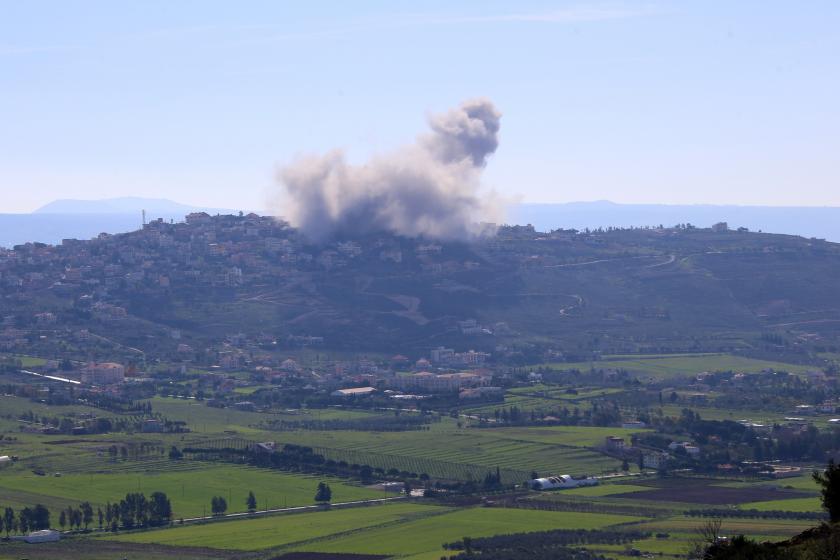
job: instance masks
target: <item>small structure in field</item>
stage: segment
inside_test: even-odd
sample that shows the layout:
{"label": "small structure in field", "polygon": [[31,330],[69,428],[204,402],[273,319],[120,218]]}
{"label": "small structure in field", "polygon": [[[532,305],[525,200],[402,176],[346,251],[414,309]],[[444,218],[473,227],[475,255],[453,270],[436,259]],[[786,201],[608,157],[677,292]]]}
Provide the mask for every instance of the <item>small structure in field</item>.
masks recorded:
{"label": "small structure in field", "polygon": [[61,533],[59,531],[48,529],[43,530],[33,531],[24,537],[25,542],[30,543],[38,543],[59,541],[61,537]]}
{"label": "small structure in field", "polygon": [[589,477],[575,478],[569,475],[562,475],[558,476],[543,478],[532,479],[529,484],[532,489],[537,490],[544,490],[567,489],[589,486],[596,486],[599,482],[597,479]]}
{"label": "small structure in field", "polygon": [[331,393],[331,396],[336,397],[358,397],[369,396],[378,391],[372,387],[359,387],[355,388],[339,389]]}

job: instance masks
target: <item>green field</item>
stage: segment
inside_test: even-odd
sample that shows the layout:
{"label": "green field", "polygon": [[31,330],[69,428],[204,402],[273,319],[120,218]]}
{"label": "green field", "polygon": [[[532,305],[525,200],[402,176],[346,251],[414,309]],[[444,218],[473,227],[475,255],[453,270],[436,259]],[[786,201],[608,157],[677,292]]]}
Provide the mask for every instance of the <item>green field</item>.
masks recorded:
{"label": "green field", "polygon": [[400,525],[362,532],[326,542],[296,547],[294,550],[328,552],[347,552],[373,554],[392,554],[415,560],[437,560],[444,552],[441,548],[441,544],[461,540],[463,536],[478,537],[499,534],[576,528],[585,529],[597,529],[620,523],[631,522],[639,518],[617,515],[562,512],[544,512],[529,510],[493,508],[461,509],[445,515],[431,517]]}
{"label": "green field", "polygon": [[257,496],[258,508],[306,505],[312,505],[317,482],[324,480],[331,486],[334,502],[384,497],[382,492],[348,484],[329,477],[315,477],[236,466],[199,465],[200,469],[167,473],[77,474],[66,474],[60,477],[38,476],[30,472],[18,473],[0,471],[0,505],[19,507],[42,503],[53,509],[74,505],[82,501],[90,501],[95,507],[119,500],[128,492],[142,491],[148,495],[155,491],[163,491],[171,498],[175,518],[199,516],[209,511],[211,497],[219,495],[229,501],[228,512],[246,511],[245,500],[250,490]]}
{"label": "green field", "polygon": [[175,528],[114,537],[122,541],[243,550],[257,550],[280,547],[284,550],[381,554],[397,554],[401,557],[438,559],[442,553],[441,545],[468,536],[477,537],[495,534],[569,528],[597,528],[633,521],[638,518],[615,515],[487,508],[452,509],[435,506],[400,503],[356,509],[336,510]]}
{"label": "green field", "polygon": [[[793,520],[722,518],[722,534],[731,535],[743,534],[748,536],[758,534],[785,537],[792,536],[814,525],[813,521]],[[667,519],[659,519],[637,525],[637,529],[655,532],[663,531],[668,532],[693,532],[705,522],[703,518],[677,516]]]}
{"label": "green field", "polygon": [[180,546],[197,546],[233,550],[253,551],[296,543],[390,523],[411,521],[420,517],[447,513],[449,509],[406,503],[398,503],[377,506],[288,515],[280,515],[181,527],[108,537],[123,541],[141,543],[151,543]]}
{"label": "green field", "polygon": [[818,496],[807,498],[795,498],[783,500],[776,500],[746,503],[740,505],[740,509],[754,509],[764,511],[778,510],[796,512],[817,512],[822,511],[820,499]]}
{"label": "green field", "polygon": [[695,375],[702,372],[729,371],[755,373],[766,369],[796,373],[802,373],[813,370],[815,366],[808,366],[755,359],[725,354],[704,354],[643,355],[635,356],[606,356],[601,360],[585,362],[565,363],[565,362],[542,364],[557,369],[577,369],[585,372],[592,368],[601,369],[625,369],[638,375],[659,378],[678,376]]}
{"label": "green field", "polygon": [[302,410],[280,413],[266,413],[242,411],[230,408],[221,409],[209,407],[202,401],[165,397],[156,397],[147,401],[151,403],[154,411],[161,413],[169,419],[185,421],[193,432],[217,434],[227,432],[233,432],[246,437],[269,436],[272,432],[259,427],[261,423],[271,420],[285,420],[289,421],[351,419],[371,416],[371,412],[336,408]]}
{"label": "green field", "polygon": [[[390,432],[320,431],[291,431],[278,434],[280,441],[312,446],[330,458],[374,465],[376,454],[384,454],[392,458],[417,459],[419,472],[423,471],[422,458],[456,464],[476,465],[489,469],[497,467],[529,473],[533,470],[548,474],[597,474],[616,471],[621,466],[619,461],[585,447],[602,439],[603,432],[599,427],[588,433],[589,428],[549,429],[542,428],[496,429],[457,428],[451,420],[447,419],[428,431]],[[336,450],[331,453],[321,448]]]}
{"label": "green field", "polygon": [[490,428],[484,429],[482,433],[490,432],[496,438],[547,444],[586,448],[603,446],[606,437],[613,436],[622,437],[629,440],[632,435],[649,431],[642,429],[631,429],[600,427],[560,426],[550,427],[532,427]]}
{"label": "green field", "polygon": [[561,495],[571,496],[592,497],[599,497],[649,490],[649,487],[623,483],[621,484],[602,484],[595,486],[586,487],[563,490]]}

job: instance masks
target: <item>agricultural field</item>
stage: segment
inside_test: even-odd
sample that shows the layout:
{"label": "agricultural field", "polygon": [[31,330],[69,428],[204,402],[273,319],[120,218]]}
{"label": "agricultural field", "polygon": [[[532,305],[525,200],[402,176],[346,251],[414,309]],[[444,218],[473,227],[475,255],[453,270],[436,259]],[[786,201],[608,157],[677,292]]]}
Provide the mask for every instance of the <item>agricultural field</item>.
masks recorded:
{"label": "agricultural field", "polygon": [[[813,525],[821,506],[811,477],[766,481],[752,479],[664,478],[640,474],[633,460],[630,475],[614,477],[622,462],[601,452],[605,437],[618,436],[627,440],[652,430],[585,426],[508,426],[441,414],[422,429],[399,432],[278,428],[274,420],[291,422],[365,419],[394,413],[339,407],[258,412],[212,408],[200,400],[165,397],[147,399],[155,413],[187,423],[188,433],[116,433],[96,435],[46,435],[20,432],[19,415],[30,411],[38,416],[120,416],[88,405],[51,406],[17,396],[0,396],[0,454],[16,454],[21,460],[0,471],[0,507],[22,508],[40,502],[54,512],[87,499],[95,508],[120,499],[128,492],[165,492],[172,501],[176,527],[108,535],[95,533],[66,541],[67,558],[111,558],[124,545],[126,557],[142,549],[142,558],[237,558],[246,553],[260,559],[291,553],[349,553],[429,560],[441,558],[443,543],[502,533],[568,528],[604,528],[651,531],[652,536],[625,546],[595,546],[591,548],[611,558],[623,558],[628,548],[675,557],[689,549],[705,519],[689,510],[771,510],[767,517],[724,517],[724,531],[779,541]],[[312,506],[318,481],[330,484],[334,503],[394,496],[349,479],[258,468],[223,462],[206,462],[207,457],[193,453],[183,460],[168,459],[172,445],[182,449],[230,439],[306,445],[329,460],[430,475],[434,478],[481,481],[498,468],[504,484],[522,484],[535,471],[539,474],[610,475],[597,486],[563,491],[515,493],[512,502],[494,502],[495,507],[440,505],[434,500],[421,498],[382,505],[216,521],[178,526],[177,519],[208,515],[212,496],[221,496],[229,501],[228,513],[243,512],[248,491],[255,492],[259,509]],[[564,407],[587,410],[596,400],[620,396],[626,388],[577,387],[574,394],[559,386],[534,385],[509,389],[504,405],[536,410]],[[715,354],[700,355],[613,357],[596,363],[631,361],[657,366],[649,371],[663,379],[684,373],[685,364],[734,364],[769,367],[765,362]],[[711,406],[691,406],[705,419],[783,420],[782,413],[722,410]],[[500,402],[459,408],[462,415],[492,415]],[[670,403],[658,408],[666,415],[680,416],[683,406]],[[127,454],[112,455],[111,448],[131,447]],[[21,558],[19,547],[11,545],[12,557]]]}
{"label": "agricultural field", "polygon": [[116,474],[64,474],[60,477],[35,475],[31,472],[4,472],[0,477],[0,505],[18,507],[42,503],[55,510],[89,500],[95,508],[103,506],[108,502],[119,501],[127,492],[144,492],[147,496],[156,491],[166,492],[171,501],[175,518],[201,516],[208,513],[212,496],[221,496],[228,500],[228,513],[246,511],[245,500],[250,490],[254,492],[260,509],[312,505],[317,484],[322,480],[331,486],[334,502],[350,501],[384,497],[383,492],[350,484],[338,479],[323,476],[315,477],[247,467],[205,464],[193,465],[191,469],[179,470],[178,466],[193,463],[184,461],[170,462],[174,468],[165,472],[127,472]]}
{"label": "agricultural field", "polygon": [[624,355],[604,356],[601,360],[585,362],[567,363],[563,362],[542,364],[542,366],[565,370],[572,369],[587,371],[593,368],[602,369],[610,368],[627,370],[641,377],[648,377],[656,379],[665,379],[671,377],[697,374],[703,372],[730,371],[753,373],[765,370],[786,371],[792,373],[803,373],[814,370],[814,366],[810,366],[762,360],[727,354],[708,353],[704,354],[640,355]]}
{"label": "agricultural field", "polygon": [[641,520],[630,516],[602,514],[572,514],[565,512],[545,512],[488,508],[453,509],[444,507],[413,504],[391,504],[360,509],[327,511],[170,529],[115,537],[118,541],[149,542],[181,546],[198,546],[249,551],[270,549],[274,552],[298,551],[396,555],[417,560],[439,558],[443,552],[441,544],[460,540],[464,536],[478,537],[501,533],[524,532],[568,528],[599,528]]}
{"label": "agricultural field", "polygon": [[311,420],[326,420],[351,419],[369,417],[372,413],[365,411],[337,408],[318,409],[265,413],[244,411],[228,408],[220,409],[207,406],[206,402],[197,400],[166,397],[157,397],[144,401],[150,403],[155,411],[172,420],[185,421],[193,432],[203,434],[235,433],[244,437],[268,437],[272,432],[259,426],[269,420],[286,420],[290,421]]}
{"label": "agricultural field", "polygon": [[249,551],[261,550],[319,539],[362,529],[397,523],[403,523],[427,516],[446,514],[450,509],[407,503],[398,503],[361,508],[339,509],[319,512],[263,517],[233,521],[218,522],[137,533],[106,538],[127,542],[142,543],[153,543],[178,546],[198,546],[230,550]]}
{"label": "agricultural field", "polygon": [[278,435],[278,440],[312,446],[330,458],[374,465],[378,455],[385,455],[389,458],[398,457],[416,461],[413,472],[422,472],[427,468],[443,468],[445,464],[476,465],[483,471],[498,467],[527,474],[534,470],[549,474],[597,474],[616,471],[620,465],[619,461],[592,450],[587,446],[603,440],[602,434],[610,430],[586,428],[550,429],[543,428],[497,429],[458,428],[448,419],[426,431],[392,432],[377,432],[288,431]]}
{"label": "agricultural field", "polygon": [[822,511],[820,499],[817,495],[799,498],[792,498],[777,500],[762,501],[740,504],[741,509],[755,509],[761,511],[777,511],[800,512],[818,512]]}

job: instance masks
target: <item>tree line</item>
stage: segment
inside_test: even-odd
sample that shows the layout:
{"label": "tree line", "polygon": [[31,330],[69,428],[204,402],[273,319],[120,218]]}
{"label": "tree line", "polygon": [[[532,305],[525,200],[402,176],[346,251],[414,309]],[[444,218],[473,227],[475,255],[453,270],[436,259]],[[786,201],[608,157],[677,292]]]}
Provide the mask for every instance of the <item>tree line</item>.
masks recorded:
{"label": "tree line", "polygon": [[43,504],[37,504],[33,507],[25,507],[21,509],[16,513],[13,508],[7,507],[3,510],[3,514],[0,518],[0,531],[4,531],[7,537],[12,533],[26,534],[32,531],[42,530],[50,528],[50,512]]}

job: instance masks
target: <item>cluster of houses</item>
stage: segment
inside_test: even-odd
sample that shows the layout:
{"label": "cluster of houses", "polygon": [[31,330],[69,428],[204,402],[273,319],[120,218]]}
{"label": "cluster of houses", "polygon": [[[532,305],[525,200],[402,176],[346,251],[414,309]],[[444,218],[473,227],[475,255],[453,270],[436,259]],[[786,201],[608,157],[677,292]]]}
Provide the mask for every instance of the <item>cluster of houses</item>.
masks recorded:
{"label": "cluster of houses", "polygon": [[[476,269],[481,263],[449,257],[439,244],[395,238],[386,234],[364,241],[339,241],[315,247],[287,223],[274,217],[249,214],[213,216],[200,212],[187,215],[184,222],[176,223],[159,219],[146,223],[138,231],[113,235],[103,233],[91,240],[64,239],[60,245],[29,243],[9,249],[0,248],[0,288],[7,293],[14,293],[17,302],[24,305],[31,302],[33,311],[27,317],[13,317],[0,328],[0,350],[13,350],[28,343],[27,338],[40,329],[58,330],[62,323],[61,311],[38,308],[38,294],[47,292],[73,299],[76,309],[87,313],[97,321],[118,325],[132,317],[121,294],[128,290],[153,296],[166,294],[177,288],[234,288],[291,283],[313,288],[310,272],[340,269],[357,262],[382,261],[397,267],[410,265],[430,274]],[[440,362],[456,365],[480,365],[487,356],[470,350],[441,357]],[[465,335],[492,334],[494,328],[481,325],[474,319],[453,320],[452,328]],[[289,335],[287,342],[303,345],[323,343],[322,337],[299,334]],[[497,327],[504,335],[509,329],[503,324]],[[187,353],[189,345],[183,345],[178,350]]]}
{"label": "cluster of houses", "polygon": [[[615,436],[607,436],[604,441],[603,450],[613,456],[624,459],[632,459],[638,461],[641,468],[645,469],[660,470],[665,468],[677,449],[681,449],[691,457],[695,458],[699,457],[700,449],[689,442],[671,442],[668,446],[668,451],[649,447],[628,445],[623,437]],[[635,422],[627,422],[623,425],[637,427]],[[644,423],[639,422],[640,427],[644,427]]]}

